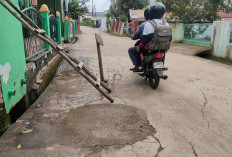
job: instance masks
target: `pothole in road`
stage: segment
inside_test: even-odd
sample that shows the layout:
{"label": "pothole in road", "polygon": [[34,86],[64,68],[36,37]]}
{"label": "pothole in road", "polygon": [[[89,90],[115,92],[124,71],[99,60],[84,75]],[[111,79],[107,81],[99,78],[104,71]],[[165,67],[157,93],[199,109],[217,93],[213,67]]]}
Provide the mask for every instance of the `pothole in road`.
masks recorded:
{"label": "pothole in road", "polygon": [[98,151],[104,148],[109,146],[113,146],[116,148],[120,148],[126,145],[131,145],[139,141],[143,140],[149,136],[155,134],[155,129],[150,125],[145,112],[137,108],[123,105],[110,104],[103,104],[101,105],[90,105],[81,107],[71,111],[65,119],[63,119],[62,126],[62,134],[66,137],[65,139],[75,145],[77,144],[83,147],[88,147],[94,151]]}
{"label": "pothole in road", "polygon": [[98,152],[103,149],[110,147],[113,147],[117,149],[121,148],[127,145],[132,145],[139,141],[141,141],[152,135],[156,132],[154,128],[150,125],[145,112],[142,110],[134,107],[116,104],[102,104],[98,105],[87,105],[75,109],[66,114],[60,116],[60,118],[45,122],[34,122],[29,124],[26,128],[34,130],[30,133],[25,135],[18,135],[15,145],[21,144],[23,149],[38,149],[42,148],[51,147],[55,144],[74,147],[77,148],[85,148],[89,149],[93,152]]}

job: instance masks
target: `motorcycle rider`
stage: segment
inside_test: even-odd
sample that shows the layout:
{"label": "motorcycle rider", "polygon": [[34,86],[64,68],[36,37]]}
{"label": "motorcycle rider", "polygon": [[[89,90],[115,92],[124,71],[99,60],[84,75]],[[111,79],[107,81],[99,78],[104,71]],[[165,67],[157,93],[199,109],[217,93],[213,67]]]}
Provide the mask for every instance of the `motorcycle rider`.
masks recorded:
{"label": "motorcycle rider", "polygon": [[[152,41],[155,29],[153,25],[149,22],[147,22],[144,27],[143,34],[141,38],[141,42],[138,47],[138,52],[142,52],[144,56],[145,55],[148,53],[149,49],[149,43]],[[150,16],[151,20],[153,20],[157,25],[161,25],[166,23],[167,26],[169,24],[162,19],[166,11],[166,7],[161,3],[157,2],[152,6],[150,8]],[[173,38],[170,38],[170,42],[172,39]]]}
{"label": "motorcycle rider", "polygon": [[131,39],[134,40],[142,39],[141,38],[143,33],[144,27],[146,23],[149,19],[150,18],[149,15],[150,11],[150,7],[149,7],[145,9],[144,13],[144,17],[146,21],[142,23],[139,27],[138,31],[133,35],[131,35]]}
{"label": "motorcycle rider", "polygon": [[[140,41],[138,41],[134,47],[129,48],[128,53],[134,66],[134,68],[129,69],[134,72],[138,72],[142,70],[141,64],[142,65],[141,59],[139,53],[137,51],[137,47],[140,43]],[[140,26],[137,32],[133,35],[131,35],[131,39],[134,40],[141,39],[141,38],[143,34],[144,27],[147,22],[150,18],[150,14],[149,16],[150,11],[150,7],[149,7],[145,9],[144,14],[144,15],[146,22],[143,22]]]}

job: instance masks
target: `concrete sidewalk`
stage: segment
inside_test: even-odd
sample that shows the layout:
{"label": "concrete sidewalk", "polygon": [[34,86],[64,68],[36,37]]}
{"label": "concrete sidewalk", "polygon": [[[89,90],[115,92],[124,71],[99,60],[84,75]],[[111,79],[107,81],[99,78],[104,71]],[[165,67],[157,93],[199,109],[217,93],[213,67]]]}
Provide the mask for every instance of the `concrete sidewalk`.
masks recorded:
{"label": "concrete sidewalk", "polygon": [[175,43],[171,45],[171,47],[170,52],[177,53],[185,55],[196,56],[199,54],[206,53],[204,52],[209,53],[211,50],[211,48],[199,46],[185,44],[179,43]]}
{"label": "concrete sidewalk", "polygon": [[[128,38],[122,38],[109,35],[98,30],[86,27],[82,27],[82,33],[79,40],[74,46],[70,54],[82,61],[93,73],[98,74],[97,53],[94,33],[99,33],[103,38],[105,45],[102,49],[105,77],[109,80],[109,84],[113,91],[110,95],[115,99],[115,103],[111,104],[104,98],[84,79],[69,66],[66,61],[62,62],[53,80],[47,89],[37,101],[26,112],[16,123],[12,125],[0,139],[0,157],[30,157],[34,156],[39,157],[78,157],[82,156],[99,157],[133,157],[135,156],[144,157],[229,157],[232,153],[232,123],[231,125],[232,117],[231,113],[232,107],[231,101],[232,91],[232,67],[193,56],[185,55],[174,53],[173,49],[167,54],[166,63],[169,68],[167,73],[170,78],[166,81],[162,80],[158,89],[154,90],[149,87],[149,84],[137,75],[128,70],[132,65],[127,52],[128,48],[135,43]],[[188,52],[191,46],[186,45],[178,47],[184,52]],[[20,135],[21,130],[33,129],[33,131],[25,135]],[[20,150],[16,146],[21,146]]]}

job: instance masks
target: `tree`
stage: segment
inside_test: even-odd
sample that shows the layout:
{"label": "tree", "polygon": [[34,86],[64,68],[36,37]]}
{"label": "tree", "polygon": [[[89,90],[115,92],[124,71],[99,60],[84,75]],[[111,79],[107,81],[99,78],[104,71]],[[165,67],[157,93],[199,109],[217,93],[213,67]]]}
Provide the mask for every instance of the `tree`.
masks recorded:
{"label": "tree", "polygon": [[118,21],[119,17],[119,11],[117,3],[114,5],[110,6],[109,11],[108,9],[108,13],[112,19],[117,19]]}
{"label": "tree", "polygon": [[125,14],[121,14],[119,17],[119,21],[124,22],[128,21],[127,20],[127,16]]}
{"label": "tree", "polygon": [[86,6],[86,2],[90,1],[88,0],[72,0],[69,4],[69,11],[72,17],[73,18],[77,19],[79,15],[80,16],[81,16],[88,12],[88,7]]}
{"label": "tree", "polygon": [[212,22],[215,20],[221,19],[220,18],[217,13],[218,11],[222,10],[227,12],[232,11],[231,8],[231,0],[159,0],[162,1],[165,5],[166,7],[168,12],[172,12],[172,16],[175,17],[175,16],[179,17],[180,21],[181,21],[184,23],[205,22]]}
{"label": "tree", "polygon": [[107,31],[110,31],[110,27],[111,19],[110,20],[111,16],[109,11],[107,11],[107,13],[105,15],[106,19],[106,23]]}
{"label": "tree", "polygon": [[124,19],[125,16],[129,18],[129,10],[132,9],[143,9],[147,6],[149,5],[149,0],[120,0],[119,2],[119,0],[112,6],[111,6],[108,12],[110,13],[111,17],[111,18],[115,18],[115,19],[119,20],[119,6],[121,9],[121,16],[122,14]]}

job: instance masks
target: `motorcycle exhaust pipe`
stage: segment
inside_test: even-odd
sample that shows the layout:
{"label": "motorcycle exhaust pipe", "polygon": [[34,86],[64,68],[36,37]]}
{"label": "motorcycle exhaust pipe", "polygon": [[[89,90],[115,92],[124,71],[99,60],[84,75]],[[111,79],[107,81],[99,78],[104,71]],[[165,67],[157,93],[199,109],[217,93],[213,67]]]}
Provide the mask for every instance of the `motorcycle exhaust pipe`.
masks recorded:
{"label": "motorcycle exhaust pipe", "polygon": [[168,79],[168,76],[166,75],[164,75],[160,77],[161,79],[166,80]]}

